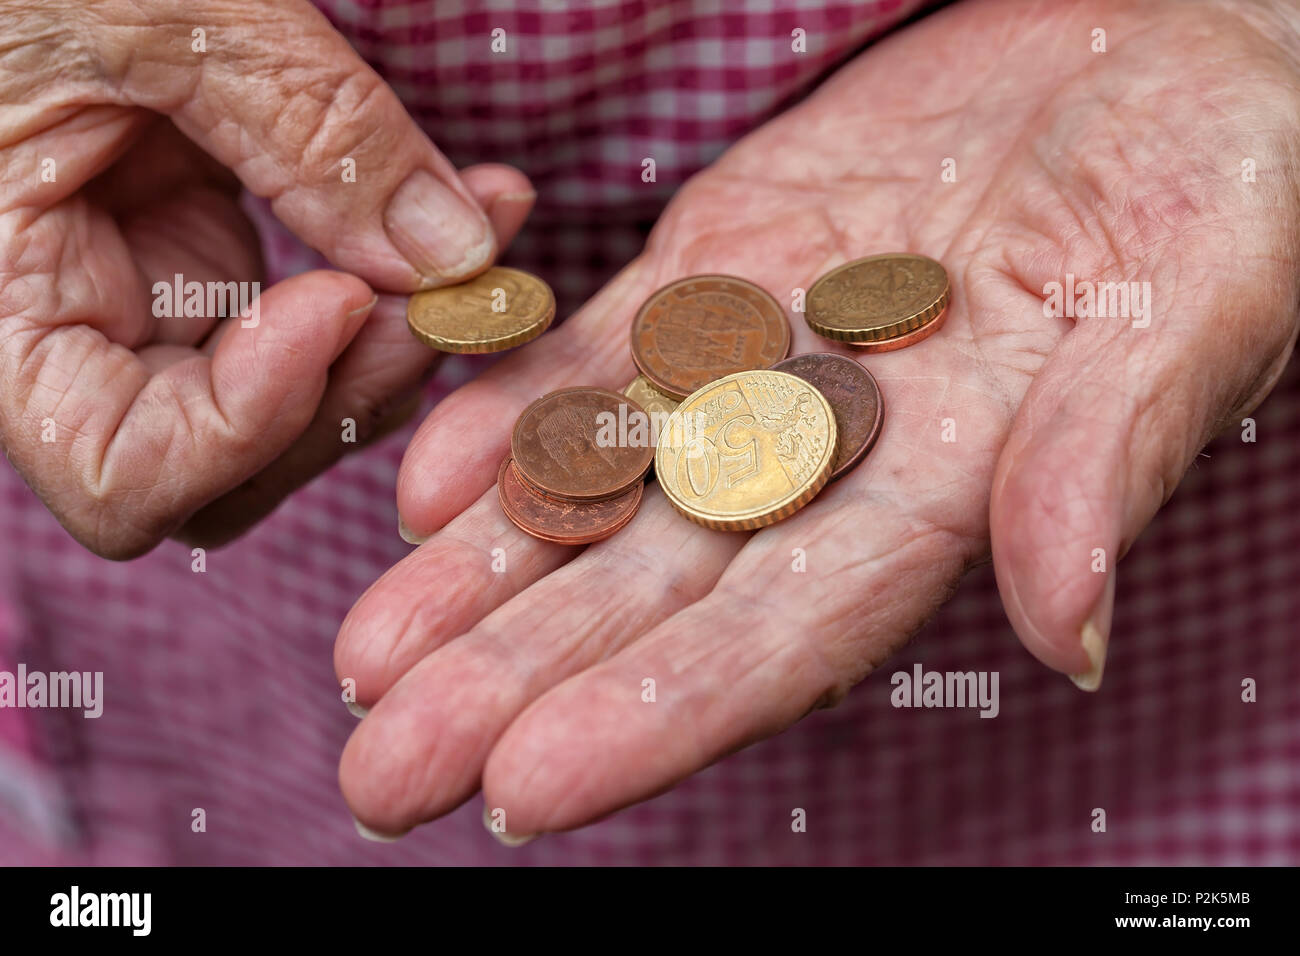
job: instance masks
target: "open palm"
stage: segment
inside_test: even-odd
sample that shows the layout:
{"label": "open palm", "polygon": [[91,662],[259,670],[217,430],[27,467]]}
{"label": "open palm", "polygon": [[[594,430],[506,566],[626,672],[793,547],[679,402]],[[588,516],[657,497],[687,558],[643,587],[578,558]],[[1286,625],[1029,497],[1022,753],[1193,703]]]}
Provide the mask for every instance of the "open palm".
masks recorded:
{"label": "open palm", "polygon": [[[908,639],[951,593],[965,570],[993,555],[1005,606],[1020,639],[1048,665],[1096,686],[1114,599],[1114,563],[1170,493],[1201,445],[1268,393],[1295,337],[1297,197],[1287,177],[1300,110],[1291,65],[1264,20],[1253,26],[1211,4],[1144,5],[975,3],[949,8],[871,49],[801,105],[748,137],[679,192],[642,255],[565,325],[441,402],[415,436],[399,476],[399,509],[408,527],[431,538],[363,595],[343,626],[335,652],[339,677],[356,679],[359,702],[371,708],[341,758],[342,790],[360,822],[392,834],[451,810],[480,788],[516,837],[574,827],[660,791],[733,750],[782,730],[816,706],[833,703]],[[502,515],[492,486],[518,411],[542,392],[574,384],[620,387],[634,376],[627,331],[636,308],[654,288],[691,273],[730,273],[754,280],[784,302],[842,261],[889,250],[934,256],[950,271],[954,294],[945,326],[929,340],[903,351],[862,357],[885,395],[884,431],[869,458],[791,519],[751,535],[710,531],[680,518],[652,484],[637,519],[615,537],[582,550],[543,543],[518,532]],[[1069,275],[1091,282],[1150,282],[1150,327],[1125,317],[1045,318],[1044,287]],[[794,353],[833,350],[794,315]],[[1093,52],[1094,28],[1105,29],[1107,52]],[[505,571],[492,570],[496,548],[504,549]]]}

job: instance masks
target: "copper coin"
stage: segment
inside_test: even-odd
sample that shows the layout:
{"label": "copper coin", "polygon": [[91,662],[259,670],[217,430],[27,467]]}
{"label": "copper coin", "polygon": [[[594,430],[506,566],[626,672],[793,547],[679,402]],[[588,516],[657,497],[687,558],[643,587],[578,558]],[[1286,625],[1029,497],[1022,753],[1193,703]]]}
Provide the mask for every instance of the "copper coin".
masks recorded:
{"label": "copper coin", "polygon": [[875,443],[881,429],[883,418],[883,398],[874,377],[855,360],[831,353],[811,353],[791,357],[777,364],[772,370],[786,372],[807,381],[820,391],[832,407],[839,431],[839,444],[830,479],[834,481],[859,464]]}
{"label": "copper coin", "polygon": [[791,336],[788,320],[779,303],[763,289],[745,280],[723,275],[692,276],[663,287],[648,298],[633,321],[631,335],[632,355],[637,366],[654,387],[673,398],[682,399],[715,380],[737,372],[767,368],[787,355]]}
{"label": "copper coin", "polygon": [[511,452],[520,477],[534,490],[553,497],[583,501],[599,500],[620,495],[644,478],[653,461],[655,448],[651,440],[649,416],[635,401],[617,393],[596,387],[577,387],[554,391],[532,403],[520,416],[512,433]]}
{"label": "copper coin", "polygon": [[639,508],[645,484],[637,482],[631,489],[616,497],[594,502],[565,501],[548,497],[533,490],[521,480],[512,459],[507,457],[501,466],[498,478],[498,496],[504,512],[511,522],[527,533],[539,539],[566,545],[584,545],[607,538],[628,524]]}

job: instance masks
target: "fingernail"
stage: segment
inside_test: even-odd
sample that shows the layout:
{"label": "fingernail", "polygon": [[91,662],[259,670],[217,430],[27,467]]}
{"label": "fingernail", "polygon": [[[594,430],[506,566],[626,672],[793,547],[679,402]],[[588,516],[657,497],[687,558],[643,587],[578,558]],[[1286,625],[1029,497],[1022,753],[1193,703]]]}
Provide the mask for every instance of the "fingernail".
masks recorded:
{"label": "fingernail", "polygon": [[487,215],[498,238],[508,240],[513,238],[522,228],[533,207],[536,197],[536,192],[528,190],[501,194],[493,198],[487,208]]}
{"label": "fingernail", "polygon": [[1105,663],[1107,647],[1106,637],[1090,618],[1083,626],[1081,634],[1081,643],[1091,665],[1087,672],[1070,675],[1071,681],[1083,691],[1096,692],[1101,684]]}
{"label": "fingernail", "polygon": [[494,251],[495,240],[486,215],[476,207],[472,208],[452,190],[425,170],[416,170],[409,175],[390,200],[384,216],[385,229],[391,241],[425,278],[427,287],[454,282],[478,270],[488,262]]}
{"label": "fingernail", "polygon": [[398,527],[399,535],[406,543],[417,546],[422,544],[428,540],[428,536],[421,536],[411,530],[399,514],[398,523]]}
{"label": "fingernail", "polygon": [[358,719],[363,719],[369,714],[369,709],[362,706],[353,701],[345,701],[345,705],[351,714]]}
{"label": "fingernail", "polygon": [[515,206],[531,205],[537,199],[537,193],[533,190],[519,191],[502,193],[493,198],[490,211],[495,210],[502,205]]}
{"label": "fingernail", "polygon": [[378,843],[391,843],[395,842],[405,835],[410,830],[395,834],[385,834],[371,829],[363,824],[354,817],[354,824],[359,835],[366,840]]}
{"label": "fingernail", "polygon": [[513,848],[522,846],[536,839],[538,834],[516,836],[494,828],[491,812],[485,803],[483,810],[483,823],[488,832],[503,845]]}
{"label": "fingernail", "polygon": [[1070,675],[1070,679],[1083,691],[1094,692],[1100,688],[1106,660],[1109,637],[1113,615],[1116,586],[1116,575],[1113,567],[1108,570],[1102,593],[1082,627],[1080,634],[1080,642],[1091,667],[1086,672]]}
{"label": "fingernail", "polygon": [[498,240],[509,241],[519,233],[533,208],[537,193],[529,190],[525,191],[500,194],[492,199],[487,207],[487,214]]}
{"label": "fingernail", "polygon": [[360,314],[368,314],[378,302],[378,296],[376,293],[367,303],[355,309],[348,312],[346,316],[351,317]]}

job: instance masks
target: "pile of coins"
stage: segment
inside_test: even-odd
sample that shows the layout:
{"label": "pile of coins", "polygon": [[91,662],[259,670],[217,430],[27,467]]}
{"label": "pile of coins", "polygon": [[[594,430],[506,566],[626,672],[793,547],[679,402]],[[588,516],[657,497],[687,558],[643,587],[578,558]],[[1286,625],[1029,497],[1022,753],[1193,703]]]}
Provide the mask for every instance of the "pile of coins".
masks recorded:
{"label": "pile of coins", "polygon": [[608,537],[628,523],[639,507],[654,451],[649,442],[620,444],[613,440],[602,441],[599,433],[602,420],[617,422],[621,412],[626,422],[630,404],[624,396],[596,387],[578,387],[553,392],[532,403],[520,416],[512,433],[511,454],[501,465],[497,491],[504,511],[515,524],[535,537],[559,543],[582,544]]}
{"label": "pile of coins", "polygon": [[[803,508],[826,485],[858,465],[874,445],[883,422],[883,400],[873,376],[855,360],[827,352],[787,357],[792,336],[784,310],[765,290],[733,276],[705,275],[678,280],[652,294],[632,320],[631,354],[640,373],[620,394],[593,387],[565,388],[541,397],[521,414],[512,433],[511,451],[499,472],[498,493],[504,513],[522,530],[543,540],[576,545],[602,540],[628,524],[641,504],[645,477],[651,469],[672,506],[693,522],[719,530],[752,530],[772,524]],[[920,255],[890,254],[854,260],[818,279],[808,292],[805,320],[816,334],[872,352],[890,351],[921,341],[940,328],[950,296],[947,273],[939,263]],[[494,268],[467,284],[413,295],[407,316],[413,332],[424,342],[446,351],[491,352],[530,340],[550,325],[555,299],[541,280],[520,271]]]}

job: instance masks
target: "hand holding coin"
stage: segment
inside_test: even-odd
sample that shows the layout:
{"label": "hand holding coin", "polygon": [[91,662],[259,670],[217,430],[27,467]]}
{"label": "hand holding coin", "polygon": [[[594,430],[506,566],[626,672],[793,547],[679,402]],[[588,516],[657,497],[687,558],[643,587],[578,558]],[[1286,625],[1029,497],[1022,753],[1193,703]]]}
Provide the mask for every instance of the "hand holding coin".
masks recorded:
{"label": "hand holding coin", "polygon": [[[535,197],[525,175],[501,163],[456,170],[412,118],[392,90],[311,3],[227,4],[198,0],[154,0],[147,4],[0,4],[0,42],[13,69],[0,70],[0,101],[7,106],[0,149],[0,449],[70,535],[92,552],[119,560],[142,555],[170,536],[209,549],[230,541],[274,510],[286,496],[382,431],[418,386],[435,356],[403,335],[400,296],[476,276],[512,241]],[[281,251],[292,237],[322,254],[332,267],[266,283],[260,235],[275,235]],[[275,231],[256,228],[240,195],[274,197]],[[212,41],[201,53],[190,49],[190,27]],[[341,442],[340,422],[351,417],[360,431]]]}

